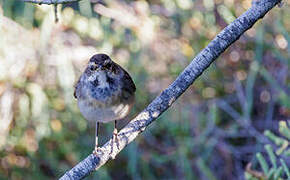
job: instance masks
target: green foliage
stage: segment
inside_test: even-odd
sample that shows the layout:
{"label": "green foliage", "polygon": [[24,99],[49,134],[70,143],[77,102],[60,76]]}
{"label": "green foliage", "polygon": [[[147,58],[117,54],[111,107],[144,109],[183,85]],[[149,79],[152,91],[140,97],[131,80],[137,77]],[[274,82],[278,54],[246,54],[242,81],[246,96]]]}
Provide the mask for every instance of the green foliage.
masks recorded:
{"label": "green foliage", "polygon": [[[285,160],[290,158],[290,155],[286,152],[290,150],[289,149],[290,138],[289,137],[290,130],[285,121],[280,121],[279,124],[279,131],[282,136],[287,137],[285,138],[274,135],[275,134],[268,130],[266,130],[264,134],[275,144],[267,144],[263,147],[266,151],[266,157],[270,159],[270,164],[266,161],[264,156],[260,152],[256,154],[256,157],[262,170],[264,175],[262,179],[266,178],[267,179],[277,180],[286,179],[284,178],[290,179],[290,174],[289,167],[286,165]],[[258,178],[252,173],[251,175],[251,172],[247,171],[246,174],[246,178],[249,180],[253,180]],[[277,150],[278,151],[274,152],[273,148],[276,144],[277,148]],[[280,163],[278,165],[277,159],[278,159]]]}

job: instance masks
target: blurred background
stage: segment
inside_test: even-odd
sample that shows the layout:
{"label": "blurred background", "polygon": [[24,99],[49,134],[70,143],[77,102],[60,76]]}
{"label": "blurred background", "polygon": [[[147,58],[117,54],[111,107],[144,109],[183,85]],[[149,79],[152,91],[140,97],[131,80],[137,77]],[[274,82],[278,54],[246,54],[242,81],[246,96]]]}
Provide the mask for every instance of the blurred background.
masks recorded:
{"label": "blurred background", "polygon": [[[32,4],[14,0],[0,0],[0,179],[56,179],[93,151],[95,126],[87,122],[81,115],[73,96],[74,84],[86,65],[90,57],[96,53],[106,53],[131,73],[137,87],[136,104],[129,117],[133,117],[150,103],[162,90],[166,88],[202,49],[226,26],[251,6],[251,0],[236,1],[232,0],[150,0],[146,1],[116,0],[87,0],[58,6],[59,23],[55,23],[53,6]],[[259,179],[263,178],[284,179],[289,178],[290,154],[290,99],[289,46],[290,14],[289,1],[285,1],[281,8],[276,7],[223,53],[168,110],[140,136],[120,153],[114,161],[110,161],[86,179],[200,179],[204,180],[233,179]],[[102,144],[110,138],[113,128],[113,123],[101,125],[100,140]],[[120,128],[127,123],[122,122]]]}

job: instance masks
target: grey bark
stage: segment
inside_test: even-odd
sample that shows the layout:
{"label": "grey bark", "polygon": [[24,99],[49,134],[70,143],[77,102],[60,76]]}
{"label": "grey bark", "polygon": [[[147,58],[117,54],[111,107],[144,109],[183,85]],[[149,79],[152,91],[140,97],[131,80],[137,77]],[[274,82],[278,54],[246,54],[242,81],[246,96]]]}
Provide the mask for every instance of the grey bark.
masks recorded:
{"label": "grey bark", "polygon": [[[91,154],[86,158],[64,174],[60,179],[62,180],[75,179],[81,179],[89,175],[90,173],[104,165],[110,158],[114,158],[124,147],[135,139],[140,133],[144,131],[146,127],[159,117],[162,113],[166,111],[179,96],[184,93],[187,88],[204,72],[213,61],[233,43],[247,30],[251,27],[270,10],[282,0],[256,0],[252,5],[252,7],[221,31],[192,61],[176,79],[174,82],[157,97],[140,113],[118,133],[119,145],[119,150],[115,143],[113,146],[113,150],[111,155],[111,150],[112,138],[98,151],[97,156]],[[43,0],[42,3],[48,2],[55,3],[55,0]],[[58,4],[62,1],[75,1],[73,0],[58,0]],[[33,2],[33,0],[23,0],[27,2]]]}

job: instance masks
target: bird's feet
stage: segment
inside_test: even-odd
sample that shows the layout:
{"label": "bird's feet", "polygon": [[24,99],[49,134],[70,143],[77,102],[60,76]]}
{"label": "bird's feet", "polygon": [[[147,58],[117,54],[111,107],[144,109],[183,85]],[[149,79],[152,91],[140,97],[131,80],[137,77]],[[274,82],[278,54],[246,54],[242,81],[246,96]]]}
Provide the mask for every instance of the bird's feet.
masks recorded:
{"label": "bird's feet", "polygon": [[99,147],[95,146],[95,148],[92,153],[96,156],[98,156],[98,152],[102,151],[101,150],[101,147]]}
{"label": "bird's feet", "polygon": [[110,155],[111,159],[115,159],[116,153],[114,151],[114,145],[116,144],[118,151],[120,149],[119,146],[118,132],[117,129],[114,129],[113,133],[113,137],[111,143],[111,150]]}

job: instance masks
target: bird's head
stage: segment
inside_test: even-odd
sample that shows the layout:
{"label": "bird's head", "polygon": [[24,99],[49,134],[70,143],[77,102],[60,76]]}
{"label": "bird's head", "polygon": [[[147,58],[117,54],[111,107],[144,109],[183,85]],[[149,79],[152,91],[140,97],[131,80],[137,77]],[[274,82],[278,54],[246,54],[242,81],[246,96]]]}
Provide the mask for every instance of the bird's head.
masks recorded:
{"label": "bird's head", "polygon": [[115,64],[110,58],[108,55],[104,54],[97,54],[92,57],[91,58],[88,65],[87,70],[88,71],[92,74],[96,72],[102,72],[102,71],[106,73],[116,73],[116,68],[117,68]]}

